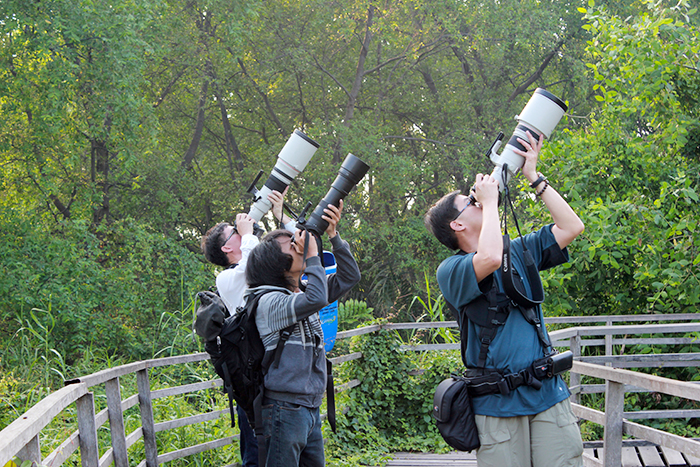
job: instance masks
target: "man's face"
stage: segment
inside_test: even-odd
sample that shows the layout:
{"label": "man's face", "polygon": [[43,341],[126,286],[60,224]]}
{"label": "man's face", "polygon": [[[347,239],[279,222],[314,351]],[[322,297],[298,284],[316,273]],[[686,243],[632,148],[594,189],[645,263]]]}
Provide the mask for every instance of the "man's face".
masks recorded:
{"label": "man's face", "polygon": [[276,239],[283,253],[291,255],[293,259],[293,263],[288,273],[297,274],[301,272],[303,267],[303,252],[304,251],[300,252],[298,246],[294,241],[293,237],[281,236]]}
{"label": "man's face", "polygon": [[241,251],[240,249],[241,245],[241,236],[234,230],[233,226],[229,225],[224,228],[223,232],[224,238],[227,238],[226,242],[222,246],[222,250],[226,253],[232,253],[235,255],[240,255]]}
{"label": "man's face", "polygon": [[471,197],[460,194],[455,197],[454,203],[454,207],[459,211],[453,222],[458,222],[465,225],[476,224],[481,225],[481,210],[478,202],[473,202]]}

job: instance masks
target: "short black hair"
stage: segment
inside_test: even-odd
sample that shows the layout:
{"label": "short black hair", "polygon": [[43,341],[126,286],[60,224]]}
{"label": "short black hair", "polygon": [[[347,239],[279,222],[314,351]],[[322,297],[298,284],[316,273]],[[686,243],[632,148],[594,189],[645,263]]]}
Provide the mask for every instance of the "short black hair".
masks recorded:
{"label": "short black hair", "polygon": [[214,264],[225,267],[229,267],[229,261],[227,255],[222,250],[225,240],[223,233],[224,229],[231,224],[226,222],[222,222],[217,224],[206,232],[201,241],[201,248],[207,260]]}
{"label": "short black hair", "polygon": [[440,242],[451,250],[455,250],[459,249],[457,237],[455,232],[450,225],[453,220],[458,216],[459,212],[455,206],[455,199],[461,192],[457,190],[447,194],[430,207],[424,218],[424,222],[426,227]]}
{"label": "short black hair", "polygon": [[279,243],[278,238],[283,237],[292,238],[293,234],[285,229],[278,229],[267,234],[255,248],[249,254],[246,267],[246,280],[248,287],[253,288],[265,285],[276,286],[292,290],[295,284],[287,277],[286,272],[291,269],[293,262],[293,257],[283,252]]}

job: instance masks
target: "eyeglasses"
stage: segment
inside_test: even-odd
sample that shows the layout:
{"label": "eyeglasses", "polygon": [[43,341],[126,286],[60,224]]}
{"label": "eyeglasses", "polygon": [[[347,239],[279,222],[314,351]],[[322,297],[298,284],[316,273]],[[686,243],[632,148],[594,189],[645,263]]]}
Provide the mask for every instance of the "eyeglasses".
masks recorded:
{"label": "eyeglasses", "polygon": [[460,217],[461,214],[470,206],[474,204],[475,204],[475,198],[474,200],[473,196],[469,196],[466,204],[459,212],[455,217],[453,220],[455,220]]}
{"label": "eyeglasses", "polygon": [[[263,229],[256,223],[254,223],[253,226],[253,232],[252,232],[256,237],[261,238],[263,233],[264,233]],[[236,226],[236,225],[235,221],[232,226],[233,230],[232,231],[226,239],[223,244],[224,245],[228,242],[233,235],[238,233]]]}
{"label": "eyeglasses", "polygon": [[227,243],[234,234],[238,233],[236,227],[234,226],[236,225],[232,226],[232,230],[231,232],[226,239],[223,244],[224,245]]}

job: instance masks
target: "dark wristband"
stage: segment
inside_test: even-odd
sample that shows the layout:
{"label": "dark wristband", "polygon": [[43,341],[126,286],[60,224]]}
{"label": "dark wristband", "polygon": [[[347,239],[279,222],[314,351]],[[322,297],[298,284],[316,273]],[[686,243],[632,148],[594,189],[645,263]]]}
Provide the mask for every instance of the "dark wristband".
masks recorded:
{"label": "dark wristband", "polygon": [[539,175],[539,176],[535,181],[530,184],[530,187],[534,189],[535,188],[542,182],[547,180],[547,179],[544,175],[540,174]]}

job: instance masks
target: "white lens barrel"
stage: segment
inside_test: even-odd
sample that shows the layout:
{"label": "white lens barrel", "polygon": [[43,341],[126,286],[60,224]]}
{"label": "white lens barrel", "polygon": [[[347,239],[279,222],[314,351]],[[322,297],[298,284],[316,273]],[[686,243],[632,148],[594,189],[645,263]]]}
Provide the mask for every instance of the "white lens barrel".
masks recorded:
{"label": "white lens barrel", "polygon": [[[498,182],[500,191],[504,191],[505,187],[503,177],[503,165],[507,163],[508,170],[507,170],[505,183],[507,184],[510,180],[524,164],[525,158],[513,152],[513,146],[507,144],[499,159],[497,164],[492,173],[492,175]],[[524,134],[520,137],[528,138]]]}
{"label": "white lens barrel", "polygon": [[550,137],[552,132],[567,110],[567,106],[562,101],[552,94],[538,87],[520,114],[516,117],[519,122],[535,130],[540,134],[544,134],[546,138]]}
{"label": "white lens barrel", "polygon": [[[531,132],[537,138],[543,134],[546,138],[550,137],[552,132],[563,116],[567,109],[566,104],[554,95],[541,88],[537,88],[517,119],[518,123],[511,137],[506,144],[501,155],[491,153],[491,159],[496,166],[491,175],[498,181],[500,190],[503,191],[510,180],[524,165],[525,158],[515,153],[513,149],[527,150],[517,139],[519,138],[525,141],[529,141],[527,133]],[[506,163],[508,168],[507,173],[503,173],[503,167]]]}
{"label": "white lens barrel", "polygon": [[258,198],[252,206],[251,206],[249,214],[256,222],[259,222],[262,217],[272,208],[272,203],[268,200],[268,196],[272,191],[269,187],[265,186],[257,193]]}
{"label": "white lens barrel", "polygon": [[311,139],[299,130],[296,129],[278,155],[278,160],[274,169],[275,173],[280,175],[279,178],[289,184],[306,166],[316,151],[319,147],[318,143]]}
{"label": "white lens barrel", "polygon": [[257,194],[257,199],[251,208],[249,214],[257,223],[271,208],[272,204],[266,197],[274,190],[282,192],[306,166],[318,148],[319,144],[300,131],[296,129],[279,153],[277,161],[268,179],[263,187]]}

